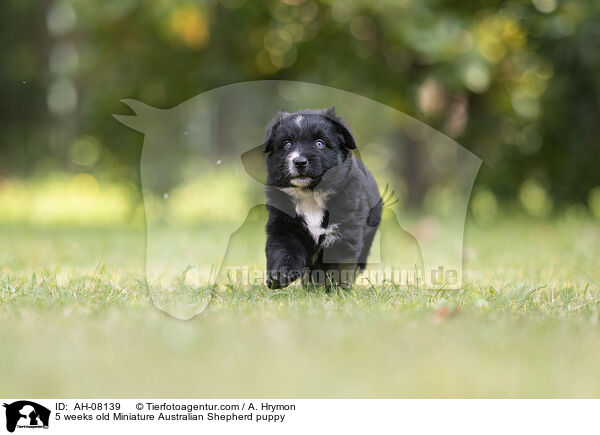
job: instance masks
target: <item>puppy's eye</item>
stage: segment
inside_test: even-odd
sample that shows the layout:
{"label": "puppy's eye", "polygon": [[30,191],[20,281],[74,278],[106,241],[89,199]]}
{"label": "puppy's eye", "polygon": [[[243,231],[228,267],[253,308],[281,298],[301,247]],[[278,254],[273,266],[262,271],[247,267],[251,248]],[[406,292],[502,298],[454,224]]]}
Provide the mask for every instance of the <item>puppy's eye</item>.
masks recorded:
{"label": "puppy's eye", "polygon": [[318,148],[322,148],[326,145],[325,144],[322,140],[318,140],[315,142],[315,146]]}
{"label": "puppy's eye", "polygon": [[283,147],[285,150],[289,150],[292,146],[291,142],[288,141],[284,143]]}

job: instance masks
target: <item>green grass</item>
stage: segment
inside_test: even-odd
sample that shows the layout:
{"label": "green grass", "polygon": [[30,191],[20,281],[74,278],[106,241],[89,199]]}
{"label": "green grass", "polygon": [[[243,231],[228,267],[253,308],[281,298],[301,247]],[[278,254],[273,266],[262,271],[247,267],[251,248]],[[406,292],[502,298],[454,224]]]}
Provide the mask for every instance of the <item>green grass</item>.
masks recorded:
{"label": "green grass", "polygon": [[154,308],[144,280],[145,240],[143,229],[56,229],[12,226],[0,229],[0,344],[0,397],[228,397],[232,396],[273,397],[600,397],[600,333],[599,318],[600,300],[600,228],[597,221],[565,218],[543,221],[508,218],[483,226],[468,224],[465,239],[465,282],[459,291],[381,286],[347,292],[308,292],[295,285],[283,291],[271,291],[263,287],[210,289],[211,302],[202,314],[187,322],[175,319]]}

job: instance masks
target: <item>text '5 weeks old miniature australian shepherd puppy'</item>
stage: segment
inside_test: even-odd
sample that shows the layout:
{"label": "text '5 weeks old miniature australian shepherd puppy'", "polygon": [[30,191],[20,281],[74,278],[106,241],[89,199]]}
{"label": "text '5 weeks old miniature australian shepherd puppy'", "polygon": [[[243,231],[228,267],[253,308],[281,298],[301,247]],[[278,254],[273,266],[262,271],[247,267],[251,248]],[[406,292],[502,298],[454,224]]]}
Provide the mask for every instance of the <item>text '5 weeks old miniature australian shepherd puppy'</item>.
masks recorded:
{"label": "text '5 weeks old miniature australian shepherd puppy'", "polygon": [[264,141],[267,170],[267,184],[266,193],[269,216],[266,227],[267,287],[274,289],[283,288],[298,278],[303,278],[304,284],[349,287],[353,284],[356,274],[364,269],[377,228],[381,220],[382,202],[375,180],[363,163],[351,153],[356,146],[353,136],[343,120],[331,109],[303,110],[293,113],[281,112],[267,125]]}

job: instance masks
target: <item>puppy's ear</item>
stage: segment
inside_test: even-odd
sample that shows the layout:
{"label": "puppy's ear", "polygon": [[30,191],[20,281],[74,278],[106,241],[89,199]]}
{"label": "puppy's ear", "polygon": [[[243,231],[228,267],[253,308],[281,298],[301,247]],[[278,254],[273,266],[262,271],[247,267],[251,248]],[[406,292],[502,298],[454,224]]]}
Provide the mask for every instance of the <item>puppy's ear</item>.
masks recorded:
{"label": "puppy's ear", "polygon": [[273,140],[272,142],[273,135],[279,124],[283,119],[290,115],[290,113],[283,111],[279,111],[275,117],[268,123],[265,129],[265,135],[263,141],[263,152],[266,153],[273,151]]}
{"label": "puppy's ear", "polygon": [[340,116],[336,112],[334,106],[324,110],[322,115],[330,120],[334,125],[341,136],[343,140],[345,147],[349,149],[356,149],[356,144],[353,136],[349,128]]}

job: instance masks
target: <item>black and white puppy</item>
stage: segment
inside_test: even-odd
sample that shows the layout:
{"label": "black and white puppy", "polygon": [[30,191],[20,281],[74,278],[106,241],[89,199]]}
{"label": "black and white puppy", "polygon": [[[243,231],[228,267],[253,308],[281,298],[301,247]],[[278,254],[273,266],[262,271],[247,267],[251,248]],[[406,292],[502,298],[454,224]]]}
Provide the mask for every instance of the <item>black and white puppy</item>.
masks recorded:
{"label": "black and white puppy", "polygon": [[282,288],[301,277],[315,285],[339,285],[345,288],[351,286],[357,273],[364,269],[377,228],[381,220],[382,202],[375,180],[363,163],[352,152],[356,147],[354,138],[344,121],[331,109],[303,110],[293,113],[281,112],[267,125],[264,141],[267,171],[267,184],[266,193],[269,216],[266,228],[267,286],[273,289]]}

